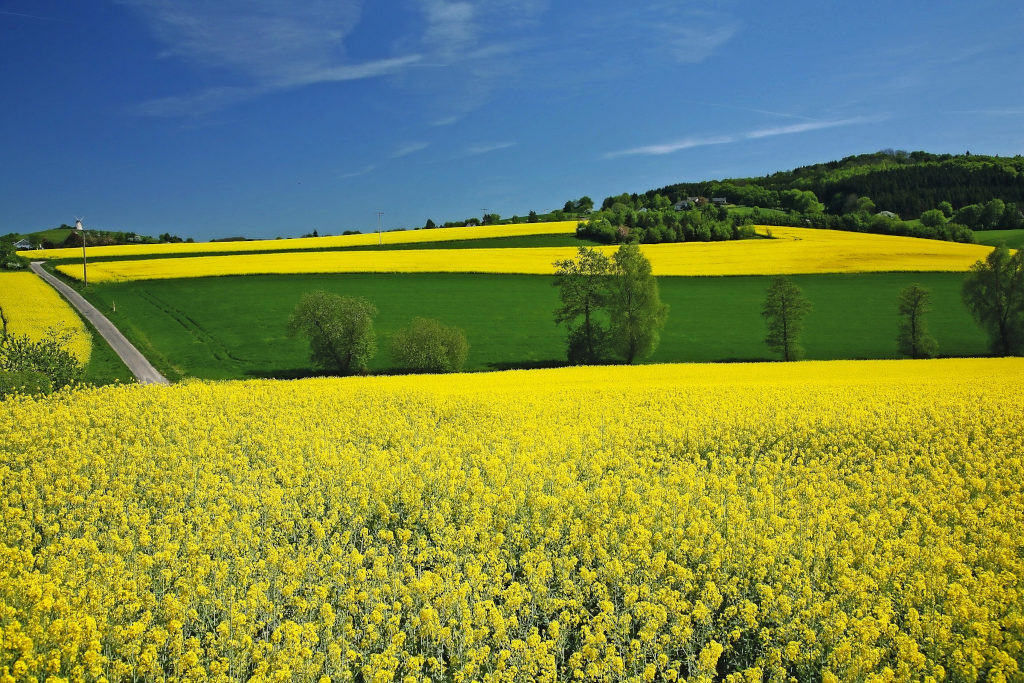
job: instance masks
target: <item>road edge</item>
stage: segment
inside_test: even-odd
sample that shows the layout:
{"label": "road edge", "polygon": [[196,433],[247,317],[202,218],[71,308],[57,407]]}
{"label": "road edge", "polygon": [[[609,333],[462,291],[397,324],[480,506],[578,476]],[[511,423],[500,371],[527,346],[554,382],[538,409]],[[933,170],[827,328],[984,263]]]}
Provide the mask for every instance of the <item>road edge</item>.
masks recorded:
{"label": "road edge", "polygon": [[117,328],[110,320],[76,291],[43,269],[39,260],[30,263],[30,269],[60,293],[77,311],[91,323],[125,364],[140,384],[168,385],[170,383]]}

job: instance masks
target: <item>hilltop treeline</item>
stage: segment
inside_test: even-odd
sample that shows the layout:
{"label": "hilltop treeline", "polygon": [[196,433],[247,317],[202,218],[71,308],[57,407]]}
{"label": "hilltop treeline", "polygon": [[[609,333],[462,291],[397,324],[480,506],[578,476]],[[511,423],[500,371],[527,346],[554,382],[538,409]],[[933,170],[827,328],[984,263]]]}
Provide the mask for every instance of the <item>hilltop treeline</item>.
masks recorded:
{"label": "hilltop treeline", "polygon": [[754,237],[754,230],[748,218],[735,214],[731,215],[724,207],[707,204],[688,210],[676,210],[663,195],[655,195],[649,203],[626,195],[606,199],[601,210],[590,214],[587,220],[580,222],[576,232],[579,237],[609,244],[633,242],[648,243],[695,241],[719,241]]}
{"label": "hilltop treeline", "polygon": [[890,211],[905,219],[915,219],[947,202],[956,210],[972,204],[982,205],[994,199],[1019,207],[1024,206],[1024,156],[1007,157],[972,155],[931,154],[923,151],[884,150],[871,154],[865,154],[779,172],[760,178],[740,178],[676,184],[649,191],[648,195],[661,194],[674,202],[689,196],[724,197],[732,204],[773,208],[782,206],[782,193],[793,190],[812,191],[830,215],[849,214],[860,198],[869,198],[878,211]]}

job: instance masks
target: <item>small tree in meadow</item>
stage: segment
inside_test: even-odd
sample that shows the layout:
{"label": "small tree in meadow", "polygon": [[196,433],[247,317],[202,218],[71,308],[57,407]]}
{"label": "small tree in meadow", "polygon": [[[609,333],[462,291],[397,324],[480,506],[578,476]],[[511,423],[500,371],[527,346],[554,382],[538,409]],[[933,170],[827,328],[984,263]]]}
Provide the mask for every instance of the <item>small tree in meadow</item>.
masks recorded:
{"label": "small tree in meadow", "polygon": [[378,311],[370,302],[361,297],[347,297],[320,290],[303,294],[287,325],[290,335],[302,334],[309,339],[311,351],[310,358],[314,364],[328,371],[343,374],[352,374],[365,371],[366,365],[376,352],[376,337],[373,327],[373,318]]}
{"label": "small tree in meadow", "polygon": [[390,354],[394,363],[399,367],[407,370],[421,372],[456,372],[462,369],[468,353],[468,345],[464,332],[459,328],[447,326],[435,319],[417,317],[407,326],[395,332],[390,341]]}
{"label": "small tree in meadow", "polygon": [[667,318],[668,306],[661,301],[657,281],[652,272],[651,264],[637,244],[623,244],[612,256],[609,300],[608,307],[610,316],[609,339],[610,345],[628,364],[652,354],[659,344],[660,332]]}
{"label": "small tree in meadow", "polygon": [[568,345],[567,354],[569,362],[575,364],[599,363],[604,359],[608,338],[607,306],[611,295],[610,283],[611,261],[601,252],[585,247],[578,247],[578,259],[556,260],[554,285],[559,288],[560,306],[555,312],[555,324],[566,324],[568,328]]}
{"label": "small tree in meadow", "polygon": [[803,318],[811,309],[811,304],[804,296],[801,289],[788,278],[780,276],[773,278],[767,291],[762,313],[767,325],[768,331],[765,341],[769,348],[781,354],[784,361],[799,360],[803,355],[803,348],[798,342],[803,330]]}
{"label": "small tree in meadow", "polygon": [[929,334],[924,318],[925,314],[931,310],[931,297],[929,291],[917,283],[908,286],[899,293],[898,310],[901,317],[897,339],[898,348],[900,353],[915,359],[933,357],[937,351],[937,341]]}

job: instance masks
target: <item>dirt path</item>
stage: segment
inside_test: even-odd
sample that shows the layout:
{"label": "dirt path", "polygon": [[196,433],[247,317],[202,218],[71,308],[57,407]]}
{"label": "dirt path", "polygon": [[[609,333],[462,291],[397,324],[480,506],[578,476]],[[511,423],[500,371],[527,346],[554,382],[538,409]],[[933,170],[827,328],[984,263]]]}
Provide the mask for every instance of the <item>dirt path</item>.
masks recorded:
{"label": "dirt path", "polygon": [[144,384],[161,384],[165,385],[169,383],[102,313],[73,289],[43,269],[40,262],[32,262],[31,269],[53,287],[92,324],[134,375],[138,382]]}

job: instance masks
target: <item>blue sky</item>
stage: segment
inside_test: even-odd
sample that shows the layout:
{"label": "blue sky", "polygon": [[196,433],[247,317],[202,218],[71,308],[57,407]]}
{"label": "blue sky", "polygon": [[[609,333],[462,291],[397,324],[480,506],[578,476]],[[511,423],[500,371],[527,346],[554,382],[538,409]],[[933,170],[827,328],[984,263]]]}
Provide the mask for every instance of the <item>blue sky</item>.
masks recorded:
{"label": "blue sky", "polygon": [[379,209],[386,228],[409,227],[495,212],[505,216],[559,208],[569,198],[639,192],[676,182],[762,174],[884,148],[1011,155],[1024,153],[1024,6],[1013,2],[831,2],[719,0],[548,2],[541,0],[307,0],[0,0],[0,233],[46,229],[84,215],[86,227],[208,239],[236,235],[267,237],[375,229]]}

